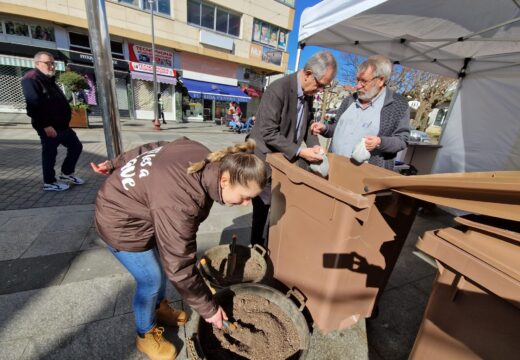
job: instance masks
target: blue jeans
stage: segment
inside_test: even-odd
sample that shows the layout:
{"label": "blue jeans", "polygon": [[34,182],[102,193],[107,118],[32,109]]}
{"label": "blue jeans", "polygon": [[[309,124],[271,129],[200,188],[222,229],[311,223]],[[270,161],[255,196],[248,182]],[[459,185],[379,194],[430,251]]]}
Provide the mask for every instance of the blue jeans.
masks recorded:
{"label": "blue jeans", "polygon": [[122,263],[135,279],[137,285],[133,300],[133,308],[136,325],[136,329],[139,334],[144,334],[151,330],[156,324],[155,311],[158,304],[165,298],[166,276],[161,265],[159,255],[156,248],[141,252],[133,252],[119,251],[109,247],[109,249],[116,258]]}
{"label": "blue jeans", "polygon": [[83,148],[82,144],[73,130],[69,128],[58,132],[55,138],[48,137],[43,129],[37,130],[42,146],[42,166],[44,183],[50,184],[55,182],[56,180],[54,167],[56,162],[57,150],[60,144],[67,148],[67,153],[65,158],[61,167],[61,172],[66,175],[74,174],[75,170],[75,167]]}

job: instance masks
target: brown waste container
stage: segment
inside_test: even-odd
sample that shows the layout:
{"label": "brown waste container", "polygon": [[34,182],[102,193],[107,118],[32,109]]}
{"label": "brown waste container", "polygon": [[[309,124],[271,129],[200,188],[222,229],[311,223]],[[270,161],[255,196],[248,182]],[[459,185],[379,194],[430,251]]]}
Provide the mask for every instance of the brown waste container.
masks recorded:
{"label": "brown waste container", "polygon": [[371,315],[379,293],[385,286],[415,217],[417,204],[415,199],[388,191],[365,195],[364,177],[395,177],[397,173],[367,164],[356,166],[342,156],[329,155],[329,179],[324,179],[288,162],[281,154],[274,154],[267,157],[272,169],[272,202],[270,219],[269,248],[274,270],[274,277],[289,288],[296,287],[307,297],[307,307],[315,324],[324,332],[345,328],[355,323],[360,319]]}
{"label": "brown waste container", "polygon": [[411,354],[412,359],[509,359],[518,358],[520,353],[520,247],[520,222],[506,221],[483,217],[474,216],[467,218],[456,218],[461,227],[426,232],[418,241],[416,247],[435,258],[438,265],[438,275],[435,281],[418,335]]}
{"label": "brown waste container", "polygon": [[357,166],[344,157],[329,153],[329,178],[325,179],[311,173],[287,161],[282,154],[269,154],[267,159],[272,169],[272,201],[270,217],[269,244],[270,257],[274,267],[274,277],[288,288],[297,287],[307,298],[307,306],[313,321],[324,332],[345,328],[370,315],[389,278],[413,222],[418,204],[417,199],[476,213],[520,221],[520,172],[480,172],[476,173],[405,176],[368,164]]}

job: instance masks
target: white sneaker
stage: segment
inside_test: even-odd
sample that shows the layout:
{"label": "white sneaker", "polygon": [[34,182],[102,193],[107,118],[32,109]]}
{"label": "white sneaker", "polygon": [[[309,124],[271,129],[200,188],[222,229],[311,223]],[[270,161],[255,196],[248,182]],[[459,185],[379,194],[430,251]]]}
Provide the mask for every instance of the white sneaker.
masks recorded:
{"label": "white sneaker", "polygon": [[71,184],[78,185],[84,184],[86,182],[74,174],[66,175],[62,174],[59,176],[59,180],[65,181]]}
{"label": "white sneaker", "polygon": [[68,184],[61,182],[56,181],[56,182],[50,184],[44,183],[43,190],[46,191],[64,191],[70,188],[70,187]]}

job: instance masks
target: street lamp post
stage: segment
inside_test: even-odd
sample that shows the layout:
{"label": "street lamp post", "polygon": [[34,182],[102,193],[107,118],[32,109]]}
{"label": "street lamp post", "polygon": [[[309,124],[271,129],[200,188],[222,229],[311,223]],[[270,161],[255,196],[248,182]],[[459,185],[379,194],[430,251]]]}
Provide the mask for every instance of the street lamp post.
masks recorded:
{"label": "street lamp post", "polygon": [[147,0],[150,7],[151,17],[151,26],[152,48],[152,60],[153,82],[153,96],[154,102],[153,100],[154,108],[154,125],[156,129],[160,129],[160,122],[158,118],[158,102],[157,93],[158,95],[157,86],[156,66],[155,49],[154,23],[154,10],[155,0]]}
{"label": "street lamp post", "polygon": [[118,106],[110,43],[110,37],[107,20],[105,4],[105,0],[85,0],[85,5],[89,31],[89,37],[92,50],[93,59],[96,78],[96,87],[99,93],[99,100],[102,113],[103,126],[108,157],[112,159],[123,152]]}

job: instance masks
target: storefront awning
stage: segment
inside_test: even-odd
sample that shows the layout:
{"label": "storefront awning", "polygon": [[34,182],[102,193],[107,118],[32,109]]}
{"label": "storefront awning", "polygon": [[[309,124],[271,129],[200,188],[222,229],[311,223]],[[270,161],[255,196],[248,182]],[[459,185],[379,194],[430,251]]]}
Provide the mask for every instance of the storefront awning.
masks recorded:
{"label": "storefront awning", "polygon": [[243,102],[248,102],[252,99],[244,93],[238,86],[234,86],[200,81],[188,79],[183,79],[182,81],[184,85],[188,90],[190,97],[195,98],[201,98],[211,100],[213,100]]}
{"label": "storefront awning", "polygon": [[261,97],[263,93],[261,90],[257,90],[257,89],[250,86],[249,87],[245,89],[245,90],[250,97]]}
{"label": "storefront awning", "polygon": [[[153,81],[153,74],[141,72],[140,72],[135,71],[131,72],[131,78],[136,79],[148,81]],[[169,84],[176,85],[177,81],[177,79],[173,77],[164,76],[160,75],[156,75],[157,82]]]}
{"label": "storefront awning", "polygon": [[[27,68],[34,68],[34,60],[31,58],[20,57],[7,55],[0,55],[0,65],[13,66]],[[55,61],[56,65],[56,70],[61,71],[65,71],[65,65],[63,61]]]}

